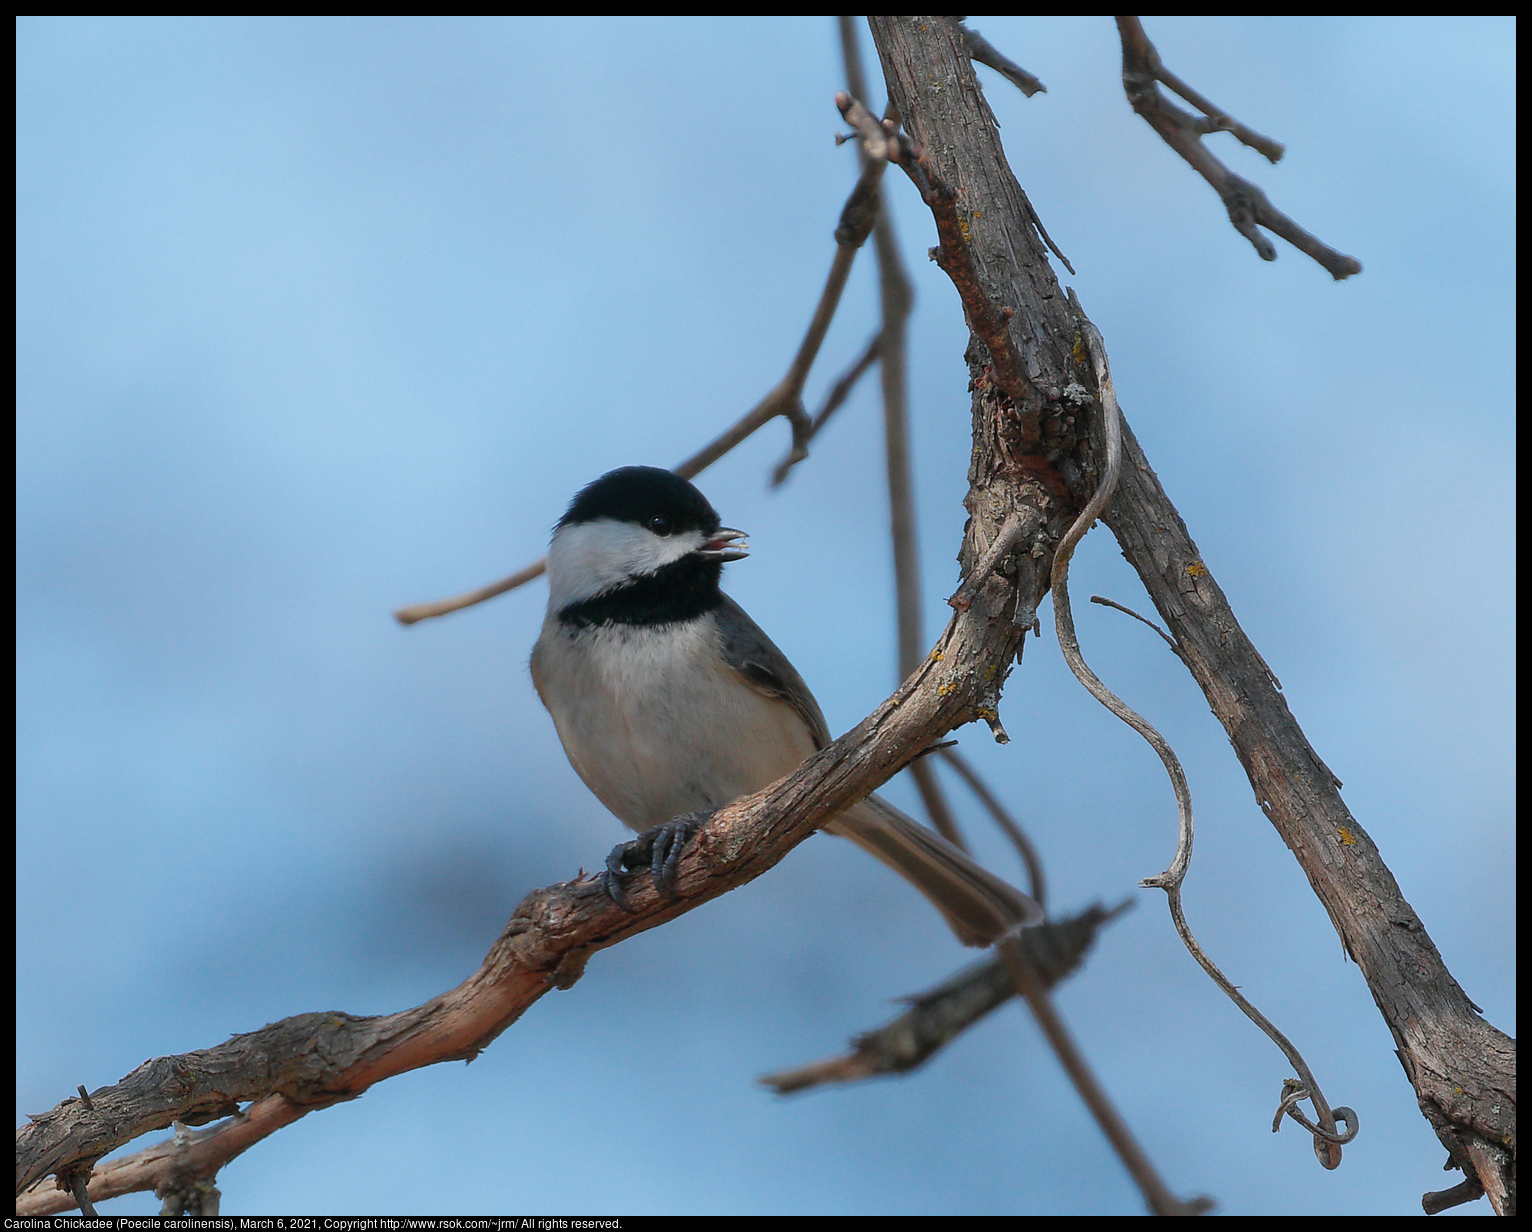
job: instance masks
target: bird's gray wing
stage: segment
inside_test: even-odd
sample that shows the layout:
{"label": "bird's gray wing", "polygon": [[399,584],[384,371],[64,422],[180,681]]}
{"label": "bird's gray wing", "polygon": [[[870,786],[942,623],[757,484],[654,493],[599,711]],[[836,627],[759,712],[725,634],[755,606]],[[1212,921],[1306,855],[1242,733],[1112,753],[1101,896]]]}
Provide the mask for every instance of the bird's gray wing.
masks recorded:
{"label": "bird's gray wing", "polygon": [[[825,832],[848,838],[898,872],[937,907],[964,945],[989,945],[1011,926],[1038,922],[1043,910],[1030,898],[986,870],[935,832],[926,829],[877,796],[872,794],[823,826]],[[816,699],[785,655],[732,599],[726,596],[715,617],[722,636],[722,657],[752,689],[791,705],[812,732],[816,748],[824,748],[830,740],[828,727]]]}
{"label": "bird's gray wing", "polygon": [[831,739],[827,723],[813,694],[786,656],[753,621],[735,601],[725,595],[722,606],[716,611],[715,618],[722,636],[722,650],[725,661],[756,691],[785,702],[795,710],[810,729],[816,749],[826,747]]}

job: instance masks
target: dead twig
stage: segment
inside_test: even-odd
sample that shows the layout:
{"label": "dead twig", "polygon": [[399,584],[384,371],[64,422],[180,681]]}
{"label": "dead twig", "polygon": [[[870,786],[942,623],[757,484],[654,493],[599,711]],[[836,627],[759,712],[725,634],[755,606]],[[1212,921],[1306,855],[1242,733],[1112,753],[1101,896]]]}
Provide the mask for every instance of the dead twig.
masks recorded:
{"label": "dead twig", "polygon": [[[1225,130],[1275,163],[1282,157],[1284,146],[1247,128],[1166,69],[1137,16],[1118,16],[1117,22],[1123,53],[1123,85],[1132,108],[1217,191],[1237,232],[1246,237],[1265,261],[1276,260],[1276,247],[1256,228],[1263,227],[1291,243],[1322,266],[1337,281],[1361,272],[1361,262],[1328,246],[1274,207],[1259,187],[1231,171],[1201,142],[1204,134]],[[1168,101],[1157,86],[1164,84],[1204,114],[1199,118]]]}
{"label": "dead twig", "polygon": [[1183,658],[1181,650],[1176,644],[1173,638],[1155,623],[1131,609],[1106,597],[1093,595],[1089,602],[1118,610],[1137,620],[1153,630],[1163,639],[1178,658]]}
{"label": "dead twig", "polygon": [[[962,969],[936,987],[906,999],[911,1008],[883,1027],[854,1038],[850,1054],[763,1076],[759,1081],[783,1095],[825,1084],[853,1082],[880,1075],[909,1072],[923,1064],[949,1042],[1017,994],[1011,972],[999,955],[992,955]],[[1103,925],[1129,908],[1130,901],[1109,910],[1098,903],[1075,915],[1024,930],[1020,940],[1046,988],[1052,988],[1078,968]]]}
{"label": "dead twig", "polygon": [[812,432],[812,423],[802,406],[801,393],[836,310],[858,249],[865,243],[879,214],[881,181],[888,162],[889,146],[884,127],[857,99],[842,91],[834,99],[844,119],[854,128],[862,155],[862,171],[847,200],[834,234],[838,248],[818,304],[801,344],[783,380],[747,415],[705,447],[673,469],[686,479],[694,477],[772,418],[785,414],[793,424],[793,440],[788,467],[806,455],[807,441]]}
{"label": "dead twig", "polygon": [[[874,335],[858,358],[832,386],[820,408],[813,417],[805,437],[805,444],[811,442],[835,412],[843,405],[856,385],[874,363],[878,361],[881,353],[882,334]],[[793,466],[808,455],[804,452],[790,449],[788,453],[772,472],[771,485],[776,488],[784,482]]]}
{"label": "dead twig", "polygon": [[1205,1194],[1183,1202],[1162,1182],[1148,1157],[1104,1091],[1047,994],[1047,989],[1015,932],[1002,941],[999,948],[1018,991],[1024,997],[1069,1076],[1108,1139],[1138,1185],[1152,1213],[1159,1216],[1197,1216],[1213,1208],[1215,1202]]}
{"label": "dead twig", "polygon": [[[1328,1170],[1340,1166],[1342,1145],[1354,1139],[1359,1129],[1356,1113],[1345,1106],[1331,1110],[1301,1053],[1223,974],[1202,949],[1185,921],[1181,891],[1192,853],[1194,830],[1192,803],[1186,777],[1176,754],[1157,729],[1108,689],[1084,660],[1075,631],[1067,586],[1068,568],[1074,549],[1110,501],[1122,469],[1122,423],[1103,338],[1084,313],[1072,288],[1068,294],[1093,368],[1101,410],[1104,460],[1096,491],[1058,545],[1053,562],[1051,582],[1058,642],[1067,663],[1085,688],[1111,712],[1138,732],[1160,757],[1173,787],[1179,815],[1179,837],[1175,857],[1166,872],[1143,880],[1140,884],[1165,889],[1174,926],[1185,947],[1220,989],[1280,1048],[1302,1079],[1286,1083],[1275,1129],[1285,1113],[1311,1131],[1317,1158]],[[1306,1120],[1295,1106],[1304,1098],[1312,1101],[1319,1119],[1318,1126]],[[1337,1131],[1337,1120],[1346,1122],[1346,1132]]]}
{"label": "dead twig", "polygon": [[519,587],[542,575],[546,569],[546,557],[533,562],[501,580],[469,592],[434,601],[410,605],[396,610],[393,615],[399,623],[407,626],[420,621],[437,617],[475,605]]}
{"label": "dead twig", "polygon": [[[843,207],[835,232],[836,252],[812,318],[784,377],[744,416],[701,449],[672,469],[684,478],[693,478],[773,419],[783,416],[792,427],[792,442],[789,457],[781,466],[782,473],[807,455],[807,445],[817,428],[802,405],[802,391],[839,304],[858,249],[864,244],[878,215],[879,185],[888,162],[889,140],[882,124],[851,96],[841,93],[836,100],[842,114],[856,131],[865,156],[860,176]],[[392,614],[399,623],[408,625],[457,611],[510,591],[540,576],[545,571],[546,559],[539,559],[498,582],[449,598],[401,607]],[[834,408],[833,404],[821,413],[821,424]]]}
{"label": "dead twig", "polygon": [[[999,567],[1004,559],[1023,545],[1043,525],[1043,517],[1038,510],[1028,507],[1012,513],[1002,525],[999,532],[959,588],[948,600],[948,605],[962,612],[970,607],[980,590]],[[1031,619],[1015,620],[1019,627],[1030,626]]]}
{"label": "dead twig", "polygon": [[1012,61],[986,40],[978,31],[963,25],[961,29],[966,41],[971,59],[998,72],[1029,97],[1046,92],[1046,86],[1035,76]]}
{"label": "dead twig", "polygon": [[[898,672],[902,678],[911,675],[924,655],[920,600],[918,545],[909,442],[906,347],[907,324],[915,296],[901,257],[891,216],[885,208],[876,219],[873,232],[880,286],[879,357],[896,600]],[[967,852],[968,846],[931,764],[918,758],[908,769],[932,826],[954,845]],[[853,18],[841,16],[838,21],[844,68],[851,95],[866,98],[866,87]],[[900,149],[895,118],[887,114],[879,129],[885,161]],[[875,147],[864,137],[861,157],[865,166]]]}
{"label": "dead twig", "polygon": [[77,1168],[68,1173],[68,1189],[83,1217],[96,1218],[97,1213],[88,1192],[88,1185],[90,1174],[89,1169]]}
{"label": "dead twig", "polygon": [[1476,1175],[1470,1175],[1453,1187],[1442,1191],[1429,1191],[1422,1196],[1422,1207],[1425,1214],[1434,1215],[1456,1206],[1477,1200],[1485,1195],[1484,1187]]}
{"label": "dead twig", "polygon": [[964,781],[1015,847],[1028,873],[1029,895],[1046,908],[1046,882],[1040,858],[1034,846],[1022,828],[965,759],[950,747],[938,750],[940,756]]}

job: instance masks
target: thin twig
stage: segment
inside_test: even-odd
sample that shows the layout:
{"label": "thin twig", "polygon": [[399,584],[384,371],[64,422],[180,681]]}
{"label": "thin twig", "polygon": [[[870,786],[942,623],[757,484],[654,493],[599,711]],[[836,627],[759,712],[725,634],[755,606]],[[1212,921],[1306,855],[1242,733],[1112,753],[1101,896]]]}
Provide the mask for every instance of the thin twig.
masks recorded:
{"label": "thin twig", "polygon": [[69,1190],[76,1205],[84,1217],[96,1219],[97,1213],[88,1193],[88,1184],[91,1174],[90,1168],[78,1168],[69,1173]]}
{"label": "thin twig", "polygon": [[1243,144],[1263,155],[1273,164],[1279,163],[1285,152],[1285,145],[1255,132],[1211,102],[1166,68],[1161,61],[1155,65],[1158,80],[1202,112],[1206,118],[1198,124],[1206,132],[1227,131]]}
{"label": "thin twig", "polygon": [[1017,187],[1031,223],[1046,246],[1063,265],[1070,274],[1074,275],[1076,271],[1066,256],[1048,233],[1025,191],[1018,183]]}
{"label": "thin twig", "polygon": [[480,603],[516,588],[542,575],[546,569],[546,558],[542,557],[500,581],[472,591],[448,598],[406,606],[396,610],[393,614],[398,622],[405,625],[440,616]]}
{"label": "thin twig", "polygon": [[879,213],[879,186],[888,162],[888,143],[882,126],[857,98],[843,92],[836,96],[837,107],[856,132],[862,157],[862,171],[843,208],[834,236],[837,244],[836,255],[814,315],[784,379],[750,414],[707,446],[673,469],[684,478],[694,477],[775,415],[788,415],[794,430],[790,465],[804,456],[812,424],[801,402],[802,390],[837,308],[858,249],[864,244]]}
{"label": "thin twig", "polygon": [[[881,330],[869,343],[863,354],[832,387],[820,411],[814,416],[807,435],[810,441],[821,430],[825,423],[846,399],[855,385],[882,353],[883,334]],[[859,56],[843,56],[850,97],[861,99],[866,97],[866,83],[860,67]],[[773,471],[772,486],[779,486],[785,479],[789,471],[803,455],[792,450]],[[848,46],[854,47],[855,32],[852,17],[840,15],[838,22],[843,53]],[[859,154],[864,166],[867,155],[863,148]]]}
{"label": "thin twig", "polygon": [[[845,402],[856,385],[881,354],[882,333],[873,336],[860,356],[831,387],[821,407],[814,415],[805,436],[804,444],[811,443],[831,417]],[[806,451],[790,450],[772,473],[771,486],[776,487],[781,485],[797,462],[807,456]]]}
{"label": "thin twig", "polygon": [[[1018,994],[1011,974],[1002,957],[990,955],[956,973],[936,987],[906,999],[911,1008],[882,1027],[853,1038],[850,1054],[763,1076],[759,1081],[784,1095],[828,1083],[854,1082],[879,1075],[909,1072],[925,1063],[931,1056],[999,1006]],[[1109,910],[1097,903],[1077,915],[1027,928],[1019,936],[1046,987],[1053,987],[1078,968],[1103,925],[1132,906],[1129,901]]]}
{"label": "thin twig", "polygon": [[[1151,628],[1164,640],[1183,663],[1187,663],[1185,652],[1173,638],[1157,624],[1133,610],[1108,598],[1100,596],[1092,596],[1090,602],[1120,610]],[[1278,690],[1283,689],[1281,683],[1259,652],[1255,651],[1256,656],[1259,660],[1264,671]],[[1337,780],[1337,787],[1344,785]]]}
{"label": "thin twig", "polygon": [[1456,1206],[1482,1198],[1485,1194],[1484,1186],[1476,1175],[1470,1175],[1458,1184],[1444,1191],[1429,1191],[1422,1196],[1421,1204],[1425,1214],[1434,1215]]}
{"label": "thin twig", "polygon": [[[808,442],[817,429],[802,404],[802,391],[839,304],[858,249],[864,244],[878,214],[879,185],[888,161],[888,140],[882,124],[850,95],[836,96],[844,117],[857,129],[865,155],[861,174],[842,210],[835,234],[836,252],[811,321],[784,377],[757,405],[715,439],[672,469],[684,478],[691,479],[779,415],[789,421],[792,429],[792,447],[783,471],[806,455]],[[500,581],[454,597],[402,607],[393,613],[396,620],[407,625],[466,608],[512,590],[540,576],[546,569],[546,558],[533,562]],[[821,413],[827,419],[833,406]]]}
{"label": "thin twig", "polygon": [[1183,658],[1183,653],[1172,637],[1153,621],[1148,619],[1131,609],[1106,597],[1093,595],[1089,602],[1118,610],[1141,622],[1156,632],[1179,658]]}
{"label": "thin twig", "polygon": [[[918,545],[910,448],[906,350],[907,323],[913,301],[913,290],[901,260],[891,218],[885,210],[875,225],[874,239],[880,277],[882,319],[880,371],[884,414],[886,466],[889,493],[896,596],[899,674],[907,678],[925,657],[920,600]],[[930,762],[918,761],[908,768],[934,828],[961,850],[969,847]]]}
{"label": "thin twig", "polygon": [[1036,849],[1021,827],[965,759],[951,748],[944,748],[938,751],[940,756],[964,781],[1015,847],[1027,870],[1030,896],[1046,908],[1046,883],[1042,864]]}
{"label": "thin twig", "polygon": [[[1300,1093],[1289,1103],[1284,1097],[1283,1111],[1313,1131],[1315,1152],[1323,1166],[1332,1170],[1341,1162],[1341,1145],[1355,1138],[1358,1128],[1356,1113],[1345,1106],[1331,1110],[1302,1056],[1278,1029],[1245,998],[1203,951],[1186,923],[1180,894],[1191,856],[1194,834],[1192,804],[1186,777],[1176,754],[1160,733],[1105,686],[1086,663],[1079,648],[1067,588],[1068,566],[1076,545],[1108,504],[1122,468],[1122,423],[1102,336],[1084,313],[1072,288],[1068,295],[1094,369],[1103,421],[1104,455],[1101,476],[1093,495],[1058,544],[1052,568],[1051,581],[1058,641],[1068,665],[1087,690],[1110,711],[1138,732],[1159,755],[1174,788],[1179,816],[1179,838],[1174,861],[1164,873],[1143,880],[1140,884],[1165,889],[1175,929],[1190,953],[1225,994],[1278,1045],[1301,1077]],[[1305,1122],[1294,1106],[1299,1098],[1312,1100],[1320,1121],[1317,1127]],[[1337,1119],[1348,1125],[1345,1134],[1337,1133]],[[1284,1086],[1285,1098],[1292,1089]]]}
{"label": "thin twig", "polygon": [[974,60],[998,72],[1029,97],[1046,92],[1046,86],[1035,76],[1009,59],[985,39],[978,31],[964,25],[960,27],[965,38],[970,56]]}
{"label": "thin twig", "polygon": [[[794,429],[792,447],[795,453],[802,449],[808,426],[808,416],[801,403],[801,384],[796,387],[785,377],[756,407],[703,448],[672,468],[676,474],[688,479],[693,478],[745,440],[772,419],[780,415],[788,418]],[[819,338],[805,337],[805,343],[813,341],[816,348],[828,323],[826,308],[831,316],[848,276],[855,252],[838,249],[810,330],[819,334]]]}
{"label": "thin twig", "polygon": [[[1276,260],[1276,248],[1257,228],[1263,227],[1291,243],[1326,269],[1338,281],[1362,271],[1359,260],[1334,250],[1275,208],[1259,187],[1229,170],[1201,141],[1211,131],[1227,131],[1274,163],[1282,156],[1283,146],[1249,129],[1210,102],[1166,69],[1137,16],[1118,16],[1117,21],[1123,53],[1123,84],[1130,104],[1178,154],[1214,188],[1227,209],[1233,227],[1250,241],[1264,261]],[[1205,114],[1200,119],[1172,103],[1157,88],[1162,82]]]}
{"label": "thin twig", "polygon": [[[925,658],[921,615],[918,546],[910,456],[906,350],[906,331],[915,293],[901,258],[891,216],[886,208],[879,212],[873,231],[879,276],[880,294],[879,359],[897,615],[897,663],[900,679],[909,677]],[[930,762],[916,759],[908,768],[933,828],[964,852],[969,848]],[[866,87],[854,21],[842,15],[838,23],[846,79],[852,96],[865,99]],[[884,160],[898,149],[897,123],[888,115],[882,124]],[[878,146],[864,138],[860,154],[864,165],[877,154]]]}
{"label": "thin twig", "polygon": [[898,619],[898,665],[901,676],[908,676],[919,664],[926,652],[921,615],[919,553],[911,460],[905,335],[913,294],[899,254],[891,220],[884,216],[876,227],[875,240],[880,276],[882,308],[882,357],[880,362],[887,478]]}
{"label": "thin twig", "polygon": [[[959,588],[947,601],[957,611],[966,611],[1004,558],[1021,546],[1022,542],[1041,526],[1044,518],[1038,510],[1028,507],[1011,513],[1002,525],[996,536]],[[1017,624],[1030,624],[1030,620],[1017,620]]]}
{"label": "thin twig", "polygon": [[909,765],[907,769],[921,797],[923,806],[932,825],[946,840],[966,853],[970,853],[970,849],[952,811],[931,764],[924,760],[916,760]]}
{"label": "thin twig", "polygon": [[1203,1195],[1185,1202],[1175,1196],[1162,1181],[1133,1134],[1106,1095],[1047,994],[1046,988],[1015,932],[1002,940],[999,947],[1020,994],[1024,997],[1075,1086],[1105,1134],[1139,1186],[1153,1214],[1161,1216],[1191,1216],[1203,1214],[1214,1206],[1212,1198]]}
{"label": "thin twig", "polygon": [[840,15],[836,19],[844,73],[848,89],[854,97],[864,99],[869,97],[865,74],[862,66],[854,16]]}

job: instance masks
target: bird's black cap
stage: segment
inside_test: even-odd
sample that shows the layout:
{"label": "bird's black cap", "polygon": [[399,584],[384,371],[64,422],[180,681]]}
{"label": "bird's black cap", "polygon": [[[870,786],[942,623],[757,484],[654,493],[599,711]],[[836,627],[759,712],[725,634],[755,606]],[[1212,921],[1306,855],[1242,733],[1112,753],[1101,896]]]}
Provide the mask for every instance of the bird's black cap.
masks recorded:
{"label": "bird's black cap", "polygon": [[693,484],[670,471],[658,467],[630,466],[610,471],[586,486],[577,494],[558,523],[559,527],[607,519],[647,525],[657,516],[667,517],[676,531],[698,529],[709,536],[720,528],[720,518],[706,498]]}

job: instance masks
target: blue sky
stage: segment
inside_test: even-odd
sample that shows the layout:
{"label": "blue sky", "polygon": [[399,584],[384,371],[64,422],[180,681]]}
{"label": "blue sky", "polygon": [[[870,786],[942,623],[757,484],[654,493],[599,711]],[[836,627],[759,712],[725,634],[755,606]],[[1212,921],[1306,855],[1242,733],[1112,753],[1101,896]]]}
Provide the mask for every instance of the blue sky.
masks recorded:
{"label": "blue sky", "polygon": [[[525,671],[545,598],[541,585],[406,631],[391,608],[482,584],[536,557],[573,490],[616,464],[674,464],[755,402],[785,370],[822,281],[854,157],[833,144],[839,56],[831,19],[48,18],[18,24],[18,1118],[136,1067],[300,1011],[387,1012],[429,998],[471,971],[525,891],[595,866],[623,832],[568,768]],[[1514,26],[1508,19],[1162,18],[1146,22],[1169,66],[1289,153],[1275,168],[1222,135],[1213,147],[1297,220],[1366,267],[1341,285],[1284,243],[1268,265],[1231,229],[1213,193],[1127,108],[1109,19],[973,17],[971,23],[1049,85],[1030,101],[981,68],[1013,167],[1078,276],[1066,277],[1106,337],[1125,413],[1244,625],[1459,980],[1497,1026],[1514,1033],[1513,653]],[[778,1101],[755,1077],[829,1054],[968,959],[919,899],[847,844],[815,837],[760,882],[596,957],[575,989],[546,997],[470,1067],[437,1065],[312,1116],[248,1152],[220,1180],[228,1213],[1138,1213],[1139,1199],[1020,1008],[1005,1007],[913,1076]],[[1081,639],[1098,673],[1172,739],[1188,769],[1200,821],[1186,910],[1208,950],[1304,1051],[1331,1100],[1357,1108],[1363,1132],[1336,1173],[1321,1171],[1301,1134],[1268,1132],[1286,1066],[1180,950],[1159,896],[1134,886],[1170,860],[1176,813],[1153,753],[1075,686],[1050,640],[1032,641],[1002,703],[1012,745],[956,733],[1042,848],[1058,908],[1135,897],[1058,1002],[1173,1190],[1214,1195],[1229,1214],[1411,1214],[1422,1190],[1451,1184],[1369,995],[1190,680],[1153,635],[1121,615],[1078,602]],[[755,550],[725,585],[792,656],[841,732],[896,684],[881,442],[871,380],[779,492],[765,488],[786,436],[773,424],[698,480],[728,523],[749,529]],[[969,425],[962,316],[950,284],[924,257],[933,226],[907,184],[887,193],[917,285],[910,378],[928,639],[955,584]],[[873,331],[876,287],[867,251],[809,385],[811,405]],[[1078,552],[1072,592],[1148,606],[1110,537],[1099,529]],[[980,851],[1002,871],[1014,860],[955,782],[950,788]]]}

